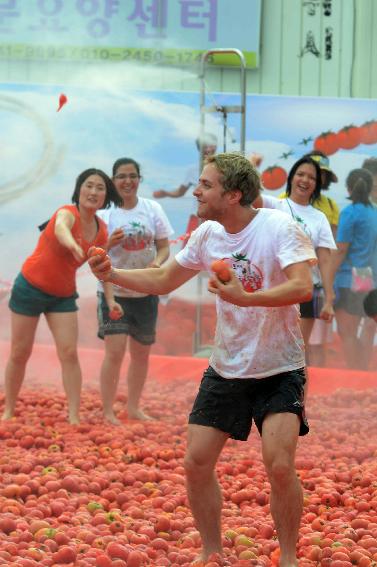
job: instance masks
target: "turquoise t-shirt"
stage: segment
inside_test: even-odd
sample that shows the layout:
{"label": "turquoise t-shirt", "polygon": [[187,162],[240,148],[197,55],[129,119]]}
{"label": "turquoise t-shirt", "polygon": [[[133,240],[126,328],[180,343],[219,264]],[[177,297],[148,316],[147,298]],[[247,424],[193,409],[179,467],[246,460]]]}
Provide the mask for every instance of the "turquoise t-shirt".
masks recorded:
{"label": "turquoise t-shirt", "polygon": [[341,211],[337,233],[336,241],[340,243],[349,243],[347,255],[343,262],[340,266],[335,277],[335,287],[351,288],[351,275],[352,267],[360,267],[373,266],[375,282],[377,283],[377,209],[357,202],[346,207]]}

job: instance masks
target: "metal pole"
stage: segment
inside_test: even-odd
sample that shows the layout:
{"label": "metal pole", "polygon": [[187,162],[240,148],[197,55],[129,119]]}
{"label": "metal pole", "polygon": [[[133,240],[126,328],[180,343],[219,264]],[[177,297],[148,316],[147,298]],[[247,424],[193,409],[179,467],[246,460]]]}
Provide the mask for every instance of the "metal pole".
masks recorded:
{"label": "metal pole", "polygon": [[245,152],[246,128],[246,60],[241,50],[234,48],[214,48],[209,50],[208,50],[202,54],[200,65],[200,72],[199,77],[201,86],[200,93],[200,104],[201,114],[200,118],[201,128],[201,134],[204,134],[205,118],[205,113],[203,110],[205,106],[205,72],[207,60],[211,55],[222,54],[234,54],[240,59],[240,83],[241,105],[241,118],[240,141],[240,151]]}
{"label": "metal pole", "polygon": [[[240,133],[240,152],[245,153],[246,123],[246,60],[241,50],[234,48],[215,48],[206,51],[202,55],[200,65],[200,72],[199,76],[200,82],[200,141],[204,139],[205,129],[205,116],[208,111],[219,111],[220,109],[215,107],[212,109],[206,109],[206,92],[205,77],[206,64],[210,55],[223,54],[233,54],[239,57],[240,63],[240,83],[241,103],[239,107],[222,107],[223,116],[224,144],[224,153],[226,149],[227,117],[228,112],[238,112],[241,114]],[[202,332],[201,325],[202,302],[203,288],[202,276],[200,272],[197,279],[197,294],[196,317],[194,344],[194,354],[199,351],[202,342],[201,337]],[[200,158],[200,173],[203,167],[204,159],[202,144],[199,144]]]}

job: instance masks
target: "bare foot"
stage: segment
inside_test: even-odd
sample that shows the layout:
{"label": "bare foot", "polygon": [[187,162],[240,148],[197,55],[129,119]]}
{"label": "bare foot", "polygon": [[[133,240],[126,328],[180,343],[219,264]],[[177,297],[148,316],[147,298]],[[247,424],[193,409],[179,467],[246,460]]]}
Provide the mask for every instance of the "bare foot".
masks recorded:
{"label": "bare foot", "polygon": [[298,560],[294,557],[291,556],[285,557],[282,554],[278,555],[276,559],[277,559],[276,565],[279,565],[279,567],[298,567]]}
{"label": "bare foot", "polygon": [[68,420],[69,424],[74,425],[78,425],[80,422],[79,415],[77,414],[72,414],[71,416],[70,414]]}
{"label": "bare foot", "polygon": [[198,556],[190,565],[190,567],[204,567],[205,564],[205,560],[201,557],[203,556]]}
{"label": "bare foot", "polygon": [[10,410],[4,409],[4,411],[1,418],[2,421],[9,420],[13,418],[14,416],[14,412]]}
{"label": "bare foot", "polygon": [[222,553],[215,552],[207,555],[202,552],[190,565],[190,567],[204,567],[207,562],[213,560],[224,567],[230,566],[231,565],[222,555]]}
{"label": "bare foot", "polygon": [[117,426],[121,425],[121,423],[119,420],[116,416],[114,412],[107,412],[109,413],[104,413],[104,417],[105,421]]}
{"label": "bare foot", "polygon": [[153,420],[154,418],[146,414],[141,410],[140,409],[137,409],[133,410],[128,410],[128,418],[131,419],[145,421]]}

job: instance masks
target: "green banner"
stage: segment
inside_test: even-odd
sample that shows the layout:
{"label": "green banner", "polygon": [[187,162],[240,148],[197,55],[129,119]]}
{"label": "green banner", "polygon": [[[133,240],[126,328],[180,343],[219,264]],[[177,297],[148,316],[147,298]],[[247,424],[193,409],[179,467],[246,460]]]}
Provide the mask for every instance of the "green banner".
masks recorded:
{"label": "green banner", "polygon": [[[38,60],[45,61],[52,60],[73,61],[92,60],[118,62],[125,61],[155,64],[179,66],[190,65],[200,60],[205,50],[176,49],[129,48],[92,46],[84,46],[80,47],[67,45],[63,46],[18,44],[1,44],[0,49],[0,59]],[[209,63],[226,66],[239,65],[239,60],[237,56],[230,54],[217,54],[208,58]],[[257,67],[257,54],[253,52],[243,52],[248,67]]]}

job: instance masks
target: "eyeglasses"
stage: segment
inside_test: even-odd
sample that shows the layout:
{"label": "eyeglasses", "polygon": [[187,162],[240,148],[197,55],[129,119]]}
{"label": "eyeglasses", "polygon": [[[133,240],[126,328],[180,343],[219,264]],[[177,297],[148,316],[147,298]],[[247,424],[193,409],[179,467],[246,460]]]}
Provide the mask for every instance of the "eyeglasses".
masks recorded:
{"label": "eyeglasses", "polygon": [[124,180],[128,178],[131,180],[135,180],[139,179],[140,176],[137,174],[122,174],[122,173],[114,176],[114,179],[117,180]]}

